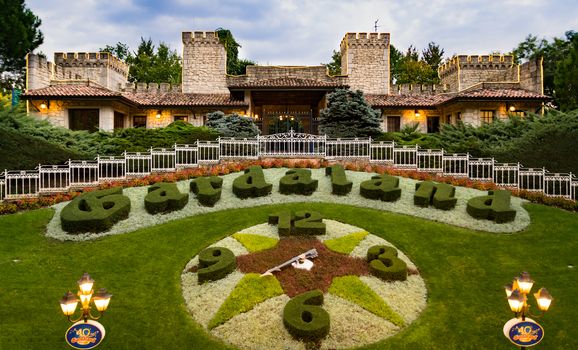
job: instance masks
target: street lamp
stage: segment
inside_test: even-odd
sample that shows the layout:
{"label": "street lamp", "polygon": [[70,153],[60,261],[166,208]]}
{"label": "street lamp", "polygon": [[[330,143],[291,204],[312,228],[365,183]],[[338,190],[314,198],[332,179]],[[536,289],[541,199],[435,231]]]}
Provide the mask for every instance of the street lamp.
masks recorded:
{"label": "street lamp", "polygon": [[530,307],[527,297],[533,286],[534,282],[530,277],[529,273],[523,271],[519,276],[514,279],[513,282],[505,286],[505,290],[509,306],[515,317],[507,322],[504,326],[504,334],[514,344],[519,345],[521,349],[536,345],[542,340],[544,334],[543,327],[529,317],[539,318],[543,316],[548,310],[553,299],[549,292],[545,288],[541,288],[534,295],[538,308],[542,312],[538,315],[530,314]]}
{"label": "street lamp", "polygon": [[[79,289],[78,293],[79,299],[70,291],[67,292],[60,301],[60,304],[62,311],[69,321],[75,323],[83,319],[85,323],[90,319],[96,320],[101,317],[108,307],[112,294],[108,293],[103,287],[97,293],[93,295],[93,289],[94,281],[88,273],[84,273],[80,280],[78,281]],[[79,300],[81,304],[81,314],[76,320],[72,317],[76,310]],[[90,303],[92,300],[99,314],[95,316],[91,313],[91,308]]]}

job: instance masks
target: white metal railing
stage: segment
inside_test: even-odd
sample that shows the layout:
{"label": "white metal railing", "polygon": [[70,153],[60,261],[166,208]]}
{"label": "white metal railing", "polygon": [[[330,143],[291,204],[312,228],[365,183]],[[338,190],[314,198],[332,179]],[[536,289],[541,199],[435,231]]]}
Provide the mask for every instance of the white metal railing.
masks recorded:
{"label": "white metal railing", "polygon": [[544,193],[548,196],[578,200],[578,180],[572,173],[566,174],[550,173],[544,168],[525,168],[520,163],[510,164],[497,163],[494,158],[473,158],[468,154],[446,154],[444,150],[434,150],[422,149],[417,146],[400,146],[391,141],[383,142],[375,142],[370,139],[329,139],[323,135],[313,135],[290,132],[289,133],[270,135],[239,139],[231,138],[220,138],[216,141],[199,141],[191,145],[182,145],[176,144],[171,148],[152,148],[147,152],[125,152],[120,156],[97,156],[95,160],[70,160],[62,165],[39,165],[35,170],[7,170],[0,174],[0,200],[37,197],[42,194],[64,192],[72,188],[95,186],[103,182],[125,179],[129,177],[143,177],[154,173],[175,171],[177,169],[196,167],[200,164],[216,164],[226,159],[249,160],[264,157],[312,157],[333,160],[362,159],[370,162],[390,165],[396,168],[435,173],[440,175],[467,178],[478,181],[491,181],[499,186]]}

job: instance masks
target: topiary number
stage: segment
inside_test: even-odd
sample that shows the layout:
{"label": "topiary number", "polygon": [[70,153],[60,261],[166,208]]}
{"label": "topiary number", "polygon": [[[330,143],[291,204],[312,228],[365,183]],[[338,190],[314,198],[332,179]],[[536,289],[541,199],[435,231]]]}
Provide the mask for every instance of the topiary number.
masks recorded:
{"label": "topiary number", "polygon": [[307,169],[292,169],[287,171],[285,176],[280,179],[279,184],[279,189],[280,193],[289,195],[290,194],[311,195],[317,188],[318,184],[318,180],[311,179],[311,170]]}
{"label": "topiary number", "polygon": [[202,251],[199,255],[199,268],[197,272],[198,276],[198,283],[200,284],[209,281],[213,281],[221,279],[225,277],[236,269],[236,257],[232,251],[223,247],[211,247]]}
{"label": "topiary number", "polygon": [[268,223],[272,225],[278,225],[278,233],[280,236],[299,235],[322,235],[326,233],[326,225],[322,221],[323,217],[321,213],[314,211],[301,210],[294,213],[290,211],[284,211],[269,215]]}
{"label": "topiary number", "polygon": [[120,187],[110,189],[90,192],[80,195],[63,208],[60,215],[63,230],[71,233],[94,232],[101,232],[110,229],[115,223],[128,217],[131,207],[130,199],[122,194],[124,190]]}
{"label": "topiary number", "polygon": [[405,281],[407,278],[407,264],[402,260],[397,257],[398,251],[393,247],[382,245],[377,245],[369,248],[367,252],[367,260],[369,263],[369,270],[372,275],[384,280],[394,280]]}
{"label": "topiary number", "polygon": [[148,193],[144,200],[145,208],[150,214],[165,213],[181,209],[188,203],[189,197],[187,193],[181,193],[175,183],[156,183],[148,188]]}
{"label": "topiary number", "polygon": [[323,300],[323,293],[319,290],[314,290],[299,295],[291,299],[284,308],[283,315],[283,322],[285,327],[292,336],[300,340],[311,341],[322,339],[329,333],[330,325],[330,317],[327,311],[322,308]]}
{"label": "topiary number", "polygon": [[190,190],[195,193],[200,204],[206,206],[213,207],[217,201],[218,202],[221,197],[221,191],[223,180],[222,178],[215,176],[209,177],[202,177],[194,179],[190,182]]}
{"label": "topiary number", "polygon": [[339,164],[336,164],[325,168],[325,174],[331,176],[332,188],[332,194],[337,195],[347,195],[351,191],[352,187],[352,182],[348,181],[343,166]]}

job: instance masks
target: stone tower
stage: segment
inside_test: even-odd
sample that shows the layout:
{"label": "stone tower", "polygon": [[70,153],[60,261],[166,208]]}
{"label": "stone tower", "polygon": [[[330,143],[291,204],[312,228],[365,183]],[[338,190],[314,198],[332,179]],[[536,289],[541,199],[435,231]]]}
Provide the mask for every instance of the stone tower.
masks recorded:
{"label": "stone tower", "polygon": [[460,55],[454,57],[439,68],[438,72],[441,80],[441,84],[447,84],[450,92],[458,92],[473,86],[482,82],[519,82],[518,71],[518,67],[514,62],[514,57],[511,55],[482,55],[476,56]]}
{"label": "stone tower", "polygon": [[353,90],[361,89],[365,94],[389,94],[390,84],[390,59],[389,55],[390,33],[347,33],[341,42],[340,48],[341,52],[341,70],[343,75],[347,75],[349,87]]}
{"label": "stone tower", "polygon": [[182,32],[182,38],[184,49],[183,53],[182,90],[185,93],[229,93],[226,81],[226,68],[227,58],[225,49],[218,37],[216,32],[208,32],[196,31],[194,32]]}

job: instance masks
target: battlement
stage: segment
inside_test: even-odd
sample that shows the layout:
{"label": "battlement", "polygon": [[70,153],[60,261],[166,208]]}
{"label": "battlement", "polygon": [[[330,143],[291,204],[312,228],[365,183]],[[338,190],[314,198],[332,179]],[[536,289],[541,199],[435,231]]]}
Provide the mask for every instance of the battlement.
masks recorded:
{"label": "battlement", "polygon": [[446,84],[427,85],[423,84],[392,84],[390,88],[390,93],[394,95],[396,94],[405,95],[431,95],[449,92],[449,86]]}
{"label": "battlement", "polygon": [[32,67],[42,69],[52,69],[52,63],[48,61],[46,57],[35,54],[30,53],[29,55],[28,53],[28,67]]}
{"label": "battlement", "polygon": [[390,38],[390,33],[364,33],[366,32],[356,33],[350,32],[345,34],[345,35],[341,42],[340,46],[342,50],[347,47],[381,47],[386,48],[389,46]]}
{"label": "battlement", "polygon": [[214,31],[195,31],[193,32],[182,32],[182,40],[183,44],[202,44],[221,45],[220,41],[216,32]]}
{"label": "battlement", "polygon": [[133,92],[154,94],[165,93],[178,93],[182,92],[182,88],[180,84],[171,85],[170,83],[149,83],[140,82],[136,83],[127,83],[119,89],[123,92]]}
{"label": "battlement", "polygon": [[128,76],[129,66],[121,60],[107,52],[71,52],[67,53],[59,52],[54,54],[54,62],[57,66],[68,67],[99,68],[109,68],[125,76]]}
{"label": "battlement", "polygon": [[445,63],[441,65],[438,70],[440,77],[451,73],[458,69],[509,69],[515,64],[513,55],[458,55],[453,57]]}

